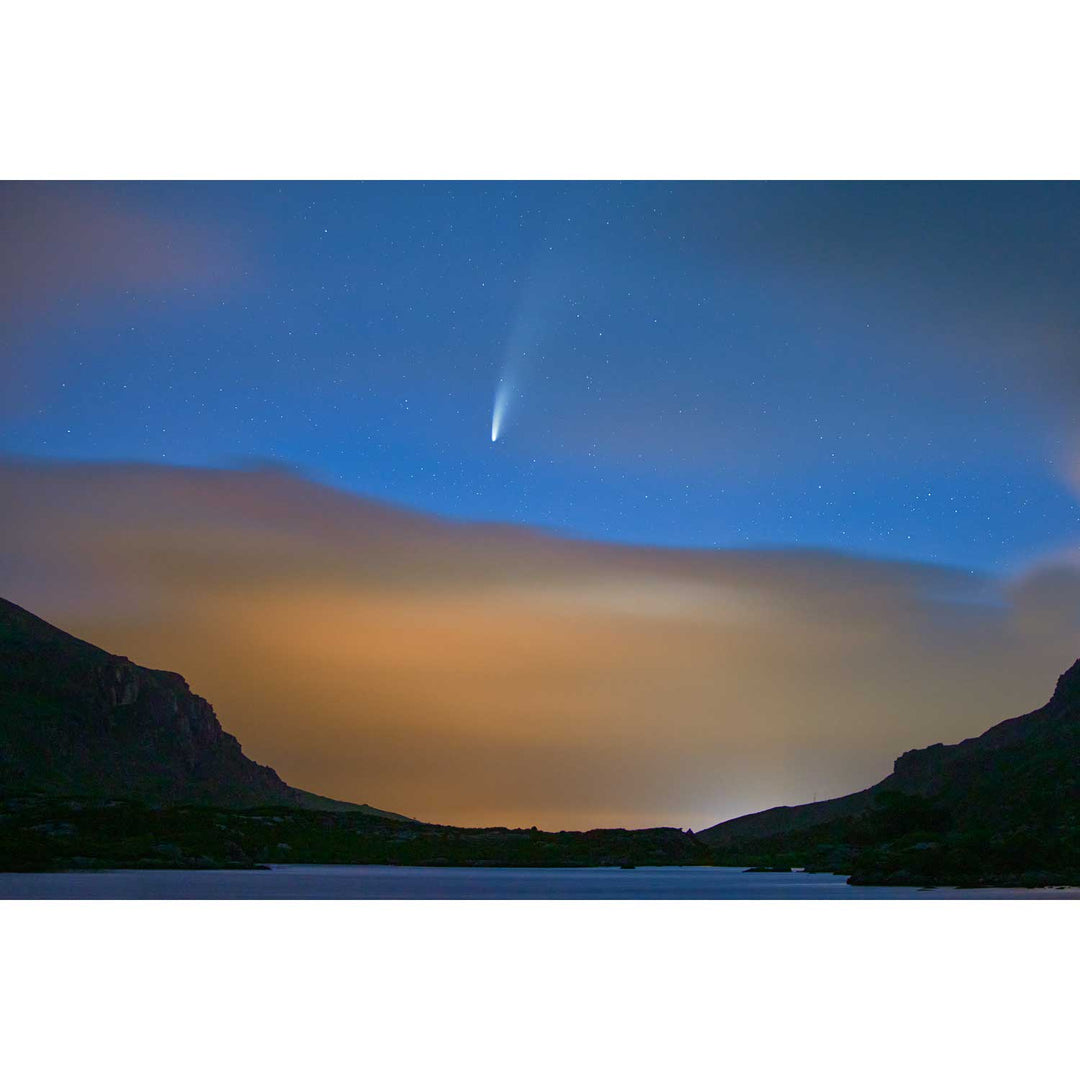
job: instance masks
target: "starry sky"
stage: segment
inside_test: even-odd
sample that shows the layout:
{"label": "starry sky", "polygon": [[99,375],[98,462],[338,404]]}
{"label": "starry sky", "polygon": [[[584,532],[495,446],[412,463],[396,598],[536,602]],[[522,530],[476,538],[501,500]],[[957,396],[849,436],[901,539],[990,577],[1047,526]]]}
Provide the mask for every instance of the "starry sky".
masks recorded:
{"label": "starry sky", "polygon": [[[254,757],[300,787],[453,825],[707,826],[735,814],[845,793],[878,781],[909,747],[964,738],[1041,703],[1080,650],[1080,188],[1073,184],[949,183],[410,183],[2,184],[0,189],[0,593],[66,629],[148,666],[182,672]],[[499,387],[505,404],[498,441],[490,438]]]}
{"label": "starry sky", "polygon": [[[215,466],[260,461],[284,463],[334,487],[458,519],[535,525],[575,537],[673,547],[819,547],[1001,572],[1072,538],[1079,522],[1071,473],[1080,389],[1080,190],[1073,184],[844,183],[212,183],[184,184],[6,185],[2,190],[4,315],[0,452],[17,456]],[[489,439],[493,393],[508,362],[520,369],[504,434],[493,447]]]}

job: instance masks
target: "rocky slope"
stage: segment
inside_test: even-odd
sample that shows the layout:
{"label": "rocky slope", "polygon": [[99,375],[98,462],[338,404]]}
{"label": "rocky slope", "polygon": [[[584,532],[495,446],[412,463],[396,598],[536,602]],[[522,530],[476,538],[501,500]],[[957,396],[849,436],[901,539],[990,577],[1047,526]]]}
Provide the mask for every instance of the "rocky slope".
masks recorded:
{"label": "rocky slope", "polygon": [[237,739],[223,730],[210,704],[192,692],[181,675],[145,668],[69,635],[7,600],[0,599],[0,793],[34,792],[143,800],[153,804],[194,803],[235,807],[277,804],[316,809],[349,810],[396,817],[370,807],[337,802],[290,787],[270,768],[246,758]]}
{"label": "rocky slope", "polygon": [[269,862],[498,866],[684,865],[708,862],[710,852],[690,834],[673,828],[547,833],[535,829],[455,828],[417,822],[403,816],[317,796],[286,785],[272,769],[246,758],[235,738],[223,731],[209,703],[191,692],[181,675],[147,669],[66,634],[12,603],[0,599],[0,872],[119,867],[160,868],[250,867]]}
{"label": "rocky slope", "polygon": [[890,775],[869,789],[840,798],[796,807],[780,807],[721,823],[698,834],[699,840],[739,861],[752,853],[775,859],[779,854],[853,872],[855,882],[1014,880],[1027,875],[1055,880],[1080,878],[1080,664],[1078,660],[1059,680],[1050,702],[1033,712],[1001,722],[979,736],[954,745],[939,744],[902,754]]}

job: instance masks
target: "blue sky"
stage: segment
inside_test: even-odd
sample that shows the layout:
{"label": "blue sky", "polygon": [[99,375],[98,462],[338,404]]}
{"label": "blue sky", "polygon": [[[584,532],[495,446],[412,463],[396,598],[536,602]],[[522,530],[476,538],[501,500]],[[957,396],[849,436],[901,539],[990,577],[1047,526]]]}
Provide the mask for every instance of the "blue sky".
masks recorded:
{"label": "blue sky", "polygon": [[[585,538],[685,547],[821,547],[1001,572],[1076,540],[1080,518],[1070,476],[1080,381],[1076,339],[1080,277],[1080,191],[1072,184],[407,183],[5,185],[1,193],[7,331],[0,356],[0,451],[12,456],[226,466],[267,459],[337,487],[451,517],[529,524]],[[503,436],[490,443],[493,394],[507,363],[519,371]]]}

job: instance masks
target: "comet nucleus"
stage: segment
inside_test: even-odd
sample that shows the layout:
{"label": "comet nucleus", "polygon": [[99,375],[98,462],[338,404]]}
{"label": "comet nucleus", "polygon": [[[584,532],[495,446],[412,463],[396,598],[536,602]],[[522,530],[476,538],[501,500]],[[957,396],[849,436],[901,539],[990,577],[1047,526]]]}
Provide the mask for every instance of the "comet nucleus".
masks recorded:
{"label": "comet nucleus", "polygon": [[491,430],[491,442],[496,442],[499,436],[505,415],[510,395],[510,386],[502,381],[497,388],[493,406]]}

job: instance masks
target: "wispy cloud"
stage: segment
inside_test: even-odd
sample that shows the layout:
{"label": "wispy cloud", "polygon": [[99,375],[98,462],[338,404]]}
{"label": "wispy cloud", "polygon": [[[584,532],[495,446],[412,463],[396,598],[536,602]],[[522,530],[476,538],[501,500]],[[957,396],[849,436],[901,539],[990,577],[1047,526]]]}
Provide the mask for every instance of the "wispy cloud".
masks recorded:
{"label": "wispy cloud", "polygon": [[293,784],[445,822],[561,826],[667,824],[701,827],[738,812],[836,794],[875,781],[907,747],[974,735],[996,720],[1039,704],[1080,649],[1075,610],[1061,598],[1080,596],[1080,571],[1057,565],[1053,582],[1033,575],[1009,583],[946,568],[808,552],[680,552],[576,542],[516,528],[454,524],[356,498],[282,471],[177,469],[130,465],[64,465],[9,461],[0,467],[0,593],[65,627],[143,664],[182,671],[257,759],[270,762]]}
{"label": "wispy cloud", "polygon": [[[91,325],[126,296],[165,297],[182,307],[217,300],[240,281],[250,264],[234,239],[207,224],[155,211],[137,200],[121,198],[113,189],[92,184],[0,183],[0,321],[4,328],[0,341],[0,388],[10,409],[44,373],[39,349],[33,348],[34,363],[25,354],[44,327]],[[62,364],[65,350],[50,352],[47,367]]]}

